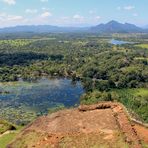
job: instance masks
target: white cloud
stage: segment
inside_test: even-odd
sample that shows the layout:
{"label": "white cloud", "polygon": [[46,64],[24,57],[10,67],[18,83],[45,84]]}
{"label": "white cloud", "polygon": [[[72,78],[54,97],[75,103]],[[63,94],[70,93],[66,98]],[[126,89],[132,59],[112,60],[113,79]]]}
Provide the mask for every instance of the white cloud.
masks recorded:
{"label": "white cloud", "polygon": [[[17,21],[24,20],[23,16],[17,15],[11,15],[4,13],[0,13],[0,17],[3,22],[4,22],[8,21],[6,22]],[[8,24],[9,24],[9,23],[8,22]]]}
{"label": "white cloud", "polygon": [[84,19],[84,17],[77,14],[76,13],[73,17],[73,19]]}
{"label": "white cloud", "polygon": [[126,10],[130,10],[135,9],[135,6],[125,6],[124,9]]}
{"label": "white cloud", "polygon": [[4,13],[0,13],[0,20],[1,24],[0,22],[0,27],[7,27],[11,26],[22,25],[26,24],[28,20],[22,16],[20,15],[12,15]]}
{"label": "white cloud", "polygon": [[0,17],[4,17],[8,14],[5,13],[0,13]]}
{"label": "white cloud", "polygon": [[34,14],[38,12],[38,10],[36,9],[26,9],[25,12],[27,13]]}
{"label": "white cloud", "polygon": [[48,11],[47,11],[41,14],[42,19],[43,18],[49,17],[52,16],[52,13]]}
{"label": "white cloud", "polygon": [[96,16],[95,18],[96,20],[100,20],[102,18],[100,16]]}
{"label": "white cloud", "polygon": [[125,6],[123,7],[119,6],[118,5],[117,10],[130,10],[128,11],[135,9],[135,6],[127,5],[129,6]]}
{"label": "white cloud", "polygon": [[3,0],[3,2],[7,3],[9,5],[15,5],[16,4],[16,0]]}
{"label": "white cloud", "polygon": [[86,21],[84,17],[78,14],[75,14],[71,19],[70,21],[69,19],[69,23],[77,25],[80,24],[84,24]]}
{"label": "white cloud", "polygon": [[18,21],[23,20],[23,17],[18,15],[19,16],[15,15],[8,15],[7,18],[8,21]]}
{"label": "white cloud", "polygon": [[42,2],[48,2],[48,0],[39,0]]}

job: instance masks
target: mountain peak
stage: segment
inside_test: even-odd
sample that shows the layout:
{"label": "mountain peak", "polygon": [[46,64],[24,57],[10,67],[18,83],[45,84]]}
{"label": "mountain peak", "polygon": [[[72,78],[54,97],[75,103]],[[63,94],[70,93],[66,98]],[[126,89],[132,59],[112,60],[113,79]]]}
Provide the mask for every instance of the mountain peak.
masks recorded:
{"label": "mountain peak", "polygon": [[107,23],[108,24],[120,24],[120,23],[114,20],[112,20]]}
{"label": "mountain peak", "polygon": [[140,28],[133,24],[125,23],[125,24],[117,22],[118,21],[113,20],[109,22],[108,23],[95,26],[90,29],[94,32],[103,33],[137,33],[144,32],[144,30]]}

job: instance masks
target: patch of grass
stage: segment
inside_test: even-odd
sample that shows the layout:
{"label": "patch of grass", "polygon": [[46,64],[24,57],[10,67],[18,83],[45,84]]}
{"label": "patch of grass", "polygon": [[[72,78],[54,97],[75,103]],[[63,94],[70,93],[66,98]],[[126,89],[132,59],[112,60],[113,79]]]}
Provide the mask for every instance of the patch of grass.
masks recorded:
{"label": "patch of grass", "polygon": [[10,133],[2,136],[1,138],[0,136],[0,148],[6,148],[7,145],[16,137],[17,133],[18,132],[13,132],[15,133]]}
{"label": "patch of grass", "polygon": [[144,57],[136,57],[133,59],[138,60],[147,60],[148,62],[148,58]]}
{"label": "patch of grass", "polygon": [[147,97],[148,99],[148,89],[144,88],[140,88],[138,89],[133,89],[134,93],[133,95],[136,96]]}
{"label": "patch of grass", "polygon": [[7,131],[10,130],[15,130],[17,128],[15,126],[4,120],[0,120],[0,134],[2,134]]}
{"label": "patch of grass", "polygon": [[59,143],[59,147],[65,148],[70,147],[89,148],[110,148],[108,147],[116,148],[120,147],[127,148],[129,147],[127,143],[125,143],[121,134],[114,134],[113,138],[111,139],[106,139],[104,138],[108,135],[101,133],[103,134],[98,134],[92,133],[94,134],[83,134],[71,136],[64,137]]}
{"label": "patch of grass", "polygon": [[29,148],[34,146],[32,145],[34,145],[42,139],[43,139],[44,136],[46,136],[46,135],[42,135],[36,132],[33,131],[26,134],[26,132],[24,135],[20,134],[19,136],[13,138],[14,140],[9,142],[8,144],[13,147],[16,148],[24,148],[28,147],[29,147]]}
{"label": "patch of grass", "polygon": [[146,88],[137,88],[133,89],[116,89],[111,91],[115,94],[116,94],[116,99],[114,99],[124,104],[129,110],[133,115],[133,116],[139,120],[143,120],[141,121],[148,123],[148,89]]}
{"label": "patch of grass", "polygon": [[136,47],[147,48],[148,48],[148,44],[138,44],[140,45],[136,45]]}
{"label": "patch of grass", "polygon": [[31,40],[23,39],[17,39],[13,40],[0,40],[0,45],[6,44],[11,46],[14,47],[18,47],[27,45],[31,43],[32,41]]}
{"label": "patch of grass", "polygon": [[57,106],[49,109],[48,112],[48,114],[50,114],[58,111],[61,110],[65,109],[65,106],[62,104],[61,104]]}
{"label": "patch of grass", "polygon": [[[16,128],[15,126],[16,130],[13,130],[9,129],[9,131],[11,131],[6,134],[0,136],[0,148],[6,148],[7,145],[14,139],[15,139],[15,138],[21,130],[22,130],[23,126],[16,126]],[[9,122],[5,121],[3,121],[7,123]]]}
{"label": "patch of grass", "polygon": [[106,91],[103,92],[95,90],[93,92],[85,93],[81,96],[80,100],[80,104],[83,104],[88,105],[95,104],[102,101],[113,101],[112,97],[110,92],[104,92]]}
{"label": "patch of grass", "polygon": [[142,147],[144,148],[148,148],[148,142],[147,144],[144,142],[142,142]]}

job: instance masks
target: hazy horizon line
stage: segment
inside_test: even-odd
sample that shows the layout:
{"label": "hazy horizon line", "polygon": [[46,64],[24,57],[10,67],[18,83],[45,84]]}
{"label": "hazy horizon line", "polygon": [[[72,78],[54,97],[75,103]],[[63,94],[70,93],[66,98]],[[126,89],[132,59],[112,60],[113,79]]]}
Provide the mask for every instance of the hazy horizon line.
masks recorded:
{"label": "hazy horizon line", "polygon": [[48,26],[61,27],[65,27],[69,28],[67,27],[74,28],[87,28],[95,26],[102,24],[106,24],[112,21],[115,21],[119,23],[123,24],[127,23],[135,25],[138,27],[145,28],[147,26],[148,26],[147,24],[143,25],[138,25],[134,23],[128,22],[123,22],[115,20],[109,20],[111,21],[97,23],[95,24],[66,24],[68,25],[60,24],[19,24],[7,26],[6,26],[1,27],[0,25],[0,29],[9,28],[14,27],[29,26]]}

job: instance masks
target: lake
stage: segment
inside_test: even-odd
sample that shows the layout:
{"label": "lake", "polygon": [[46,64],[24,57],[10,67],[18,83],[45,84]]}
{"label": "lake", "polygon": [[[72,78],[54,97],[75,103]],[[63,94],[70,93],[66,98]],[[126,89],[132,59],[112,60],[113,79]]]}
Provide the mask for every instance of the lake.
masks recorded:
{"label": "lake", "polygon": [[108,42],[114,45],[118,45],[129,44],[133,44],[133,42],[129,42],[125,41],[112,39],[113,40],[111,40]]}
{"label": "lake", "polygon": [[84,92],[81,82],[73,82],[70,80],[65,78],[61,79],[51,79],[43,78],[35,82],[26,82],[22,81],[16,82],[0,83],[0,117],[17,124],[25,124],[29,122],[38,116],[42,115],[47,114],[49,110],[56,108],[69,107],[77,106],[78,105],[80,100],[79,99],[80,97]]}

